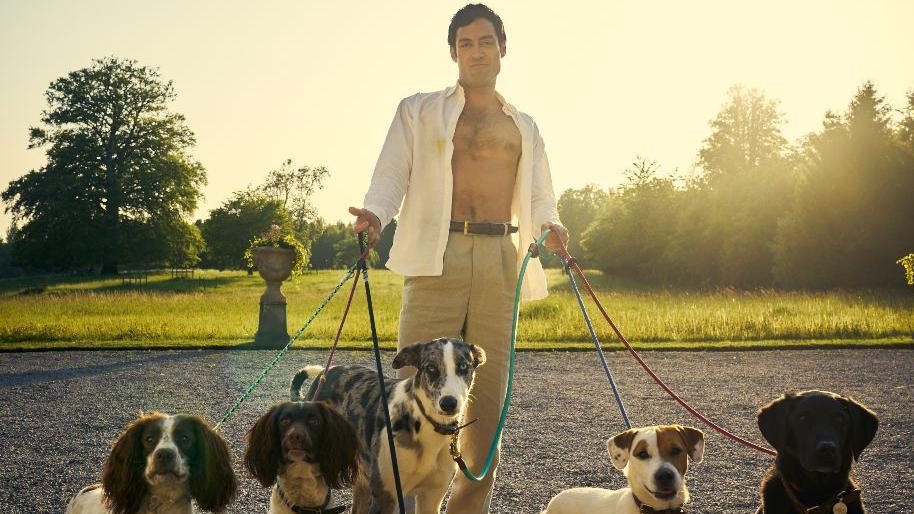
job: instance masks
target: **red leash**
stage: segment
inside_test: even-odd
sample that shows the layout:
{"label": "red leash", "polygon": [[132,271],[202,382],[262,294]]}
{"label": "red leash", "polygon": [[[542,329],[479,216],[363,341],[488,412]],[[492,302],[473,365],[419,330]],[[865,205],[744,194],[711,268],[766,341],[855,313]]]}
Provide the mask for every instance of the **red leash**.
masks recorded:
{"label": "red leash", "polygon": [[608,315],[575,259],[568,254],[567,248],[562,243],[562,248],[558,253],[564,258],[577,274],[598,308],[617,336],[631,354],[654,381],[686,410],[708,426],[725,436],[738,443],[769,455],[776,456],[776,452],[735,435],[707,418],[691,406],[667,386],[643,360],[630,344]]}
{"label": "red leash", "polygon": [[[325,366],[323,371],[320,375],[314,394],[312,398],[317,399],[326,380],[326,376],[331,364],[340,339],[342,330],[348,315],[361,271],[361,267],[357,267],[354,277],[353,286],[350,292],[333,345],[332,346]],[[370,250],[367,249],[361,254],[360,259],[366,258]]]}

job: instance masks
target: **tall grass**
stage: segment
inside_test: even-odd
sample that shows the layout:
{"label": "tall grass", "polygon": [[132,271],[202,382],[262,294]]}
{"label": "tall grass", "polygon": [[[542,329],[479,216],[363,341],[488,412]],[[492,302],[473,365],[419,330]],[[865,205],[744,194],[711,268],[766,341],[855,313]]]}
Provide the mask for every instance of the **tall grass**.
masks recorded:
{"label": "tall grass", "polygon": [[[122,286],[119,279],[75,278],[0,280],[0,344],[10,346],[22,343],[46,344],[109,342],[161,344],[228,344],[250,341],[258,326],[258,302],[265,283],[258,277],[239,272],[205,271],[193,280],[173,280],[166,274],[151,276],[148,285]],[[867,291],[789,292],[768,290],[746,291],[686,291],[644,288],[626,284],[593,273],[590,277],[605,307],[626,336],[633,342],[686,342],[804,340],[854,340],[914,337],[914,295],[907,291]],[[538,347],[590,340],[575,298],[559,271],[548,271],[552,293],[549,298],[521,306],[518,341],[536,342]],[[343,271],[322,271],[306,274],[282,285],[288,301],[288,326],[292,335],[340,279]],[[378,334],[383,341],[395,341],[402,279],[388,271],[370,271]],[[326,340],[335,336],[349,283],[303,335],[303,339]],[[363,287],[360,283],[342,340],[357,343],[370,339]],[[608,326],[600,320],[598,310],[585,299],[602,341],[615,340]],[[42,285],[45,289],[25,295],[19,292]]]}

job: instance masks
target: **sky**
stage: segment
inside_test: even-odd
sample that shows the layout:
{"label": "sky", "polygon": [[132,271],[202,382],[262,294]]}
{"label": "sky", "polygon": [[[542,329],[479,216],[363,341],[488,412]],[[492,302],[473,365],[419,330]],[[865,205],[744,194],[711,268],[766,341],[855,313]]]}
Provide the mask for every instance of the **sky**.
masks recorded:
{"label": "sky", "polygon": [[[329,221],[348,220],[347,206],[360,205],[399,99],[416,93],[442,89],[456,82],[457,68],[450,58],[446,38],[450,17],[466,2],[411,0],[329,2],[316,0],[256,2],[159,0],[152,2],[41,0],[0,0],[0,187],[45,163],[43,149],[28,149],[28,128],[39,124],[48,84],[71,71],[89,66],[93,58],[116,56],[159,68],[162,77],[173,81],[177,97],[171,109],[184,114],[198,141],[191,154],[205,166],[209,182],[193,219],[204,218],[236,191],[259,184],[288,157],[299,165],[326,166],[332,174],[314,200],[319,213]],[[779,102],[785,136],[791,141],[820,127],[825,111],[843,112],[859,86],[869,79],[892,106],[902,108],[906,92],[913,90],[914,1],[843,1],[577,1],[489,1],[504,21],[508,40],[497,88],[511,104],[534,117],[544,137],[557,196],[565,189],[593,184],[606,188],[622,184],[625,170],[638,155],[658,162],[663,173],[690,174],[703,139],[733,84],[758,89]],[[0,209],[0,237],[12,218]]]}

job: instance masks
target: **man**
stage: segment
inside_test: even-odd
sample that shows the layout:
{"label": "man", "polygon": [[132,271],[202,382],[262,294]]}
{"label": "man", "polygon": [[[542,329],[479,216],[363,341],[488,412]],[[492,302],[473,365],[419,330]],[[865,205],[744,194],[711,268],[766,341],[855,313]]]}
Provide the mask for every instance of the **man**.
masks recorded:
{"label": "man", "polygon": [[[495,90],[501,59],[506,53],[506,37],[501,19],[483,4],[469,4],[454,15],[447,34],[451,57],[458,65],[459,83],[442,91],[414,95],[401,101],[384,145],[362,207],[348,209],[356,217],[355,232],[367,231],[370,245],[377,241],[383,228],[403,205],[387,267],[405,276],[399,324],[398,348],[444,336],[460,336],[487,351],[487,363],[478,370],[466,420],[480,419],[461,433],[461,450],[471,469],[478,470],[485,460],[498,422],[506,390],[514,296],[519,267],[530,243],[545,229],[556,228],[546,241],[552,251],[567,240],[567,231],[560,225],[543,140],[533,119],[507,103]],[[459,473],[447,507],[447,514],[488,513],[498,456],[489,475],[481,482],[470,482]],[[545,275],[538,261],[529,262],[521,294],[526,301],[547,296]]]}

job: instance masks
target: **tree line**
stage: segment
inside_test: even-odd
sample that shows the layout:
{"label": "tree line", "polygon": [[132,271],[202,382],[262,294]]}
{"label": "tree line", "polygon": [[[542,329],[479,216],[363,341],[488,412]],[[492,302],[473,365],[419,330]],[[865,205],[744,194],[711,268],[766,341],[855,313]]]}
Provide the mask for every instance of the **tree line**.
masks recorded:
{"label": "tree line", "polygon": [[[595,186],[566,190],[558,201],[560,215],[572,234],[570,252],[588,267],[646,282],[692,286],[816,288],[883,286],[904,283],[899,261],[914,250],[914,92],[907,94],[907,104],[896,110],[867,82],[853,95],[844,113],[826,113],[820,130],[789,143],[781,132],[784,121],[774,101],[758,90],[733,87],[697,154],[696,171],[686,176],[662,171],[660,164],[640,156],[625,172],[626,183],[606,191]],[[112,57],[92,61],[91,65],[52,82],[45,94],[48,104],[39,126],[30,129],[30,148],[44,148],[48,164],[11,182],[0,196],[14,221],[0,247],[0,275],[26,270],[113,273],[120,269],[194,266],[222,269],[244,269],[243,254],[252,237],[276,223],[304,244],[311,269],[348,267],[359,253],[349,226],[320,219],[310,200],[331,174],[325,167],[299,166],[287,158],[260,183],[236,192],[202,220],[190,221],[206,183],[206,169],[189,154],[196,141],[183,116],[168,109],[175,95],[172,83],[161,78],[157,70],[129,60]],[[372,264],[383,267],[396,229],[395,222],[385,229]]]}
{"label": "tree line", "polygon": [[662,172],[658,163],[639,157],[626,172],[626,183],[608,192],[592,186],[564,192],[559,201],[560,216],[578,238],[571,249],[587,266],[646,282],[692,286],[815,288],[892,286],[905,283],[899,260],[914,251],[914,91],[907,94],[907,104],[896,111],[868,81],[857,90],[843,113],[826,112],[820,129],[790,144],[782,134],[783,116],[777,112],[777,103],[757,90],[732,87],[727,101],[711,123],[711,132],[697,153],[697,172],[685,177]]}

